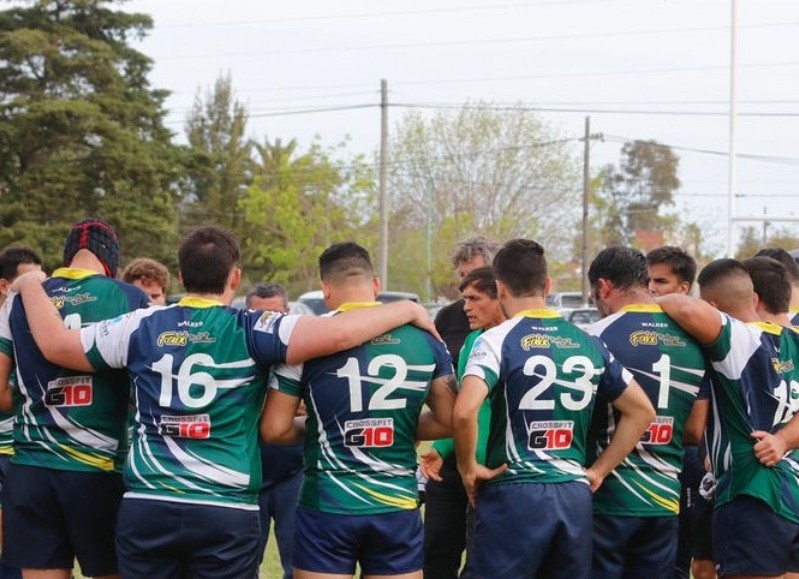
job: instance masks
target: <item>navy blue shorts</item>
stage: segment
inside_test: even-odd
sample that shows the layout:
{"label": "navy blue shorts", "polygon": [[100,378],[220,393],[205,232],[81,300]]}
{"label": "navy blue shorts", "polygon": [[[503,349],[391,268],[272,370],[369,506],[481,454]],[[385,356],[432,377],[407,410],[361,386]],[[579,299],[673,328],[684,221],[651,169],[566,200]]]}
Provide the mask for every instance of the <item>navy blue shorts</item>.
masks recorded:
{"label": "navy blue shorts", "polygon": [[72,569],[76,556],[86,576],[117,574],[117,564],[114,546],[114,535],[117,513],[123,490],[121,475],[114,473],[63,471],[11,463],[6,474],[4,516],[4,563],[25,569]]}
{"label": "navy blue shorts", "polygon": [[295,568],[313,572],[336,574],[354,574],[357,562],[365,575],[395,575],[415,572],[423,569],[423,528],[419,509],[374,515],[349,515],[325,513],[299,507],[297,513],[293,563]]}
{"label": "navy blue shorts", "polygon": [[781,575],[787,572],[799,572],[799,525],[777,515],[764,501],[748,496],[739,496],[732,501],[717,508],[713,520],[713,552],[720,576],[733,575]]}
{"label": "navy blue shorts", "polygon": [[260,530],[258,510],[250,510],[156,500],[127,498],[123,500],[119,511],[117,535],[117,548],[121,576],[130,578],[169,579],[176,577],[193,577],[207,579],[238,579],[256,576]]}
{"label": "navy blue shorts", "polygon": [[474,548],[470,555],[464,577],[471,579],[524,578],[572,579],[589,576],[591,567],[592,525],[592,495],[588,485],[582,482],[544,483],[489,484],[480,489],[477,496]]}
{"label": "navy blue shorts", "polygon": [[594,515],[592,579],[672,579],[676,562],[679,520],[677,516],[653,517],[627,517],[608,515]]}

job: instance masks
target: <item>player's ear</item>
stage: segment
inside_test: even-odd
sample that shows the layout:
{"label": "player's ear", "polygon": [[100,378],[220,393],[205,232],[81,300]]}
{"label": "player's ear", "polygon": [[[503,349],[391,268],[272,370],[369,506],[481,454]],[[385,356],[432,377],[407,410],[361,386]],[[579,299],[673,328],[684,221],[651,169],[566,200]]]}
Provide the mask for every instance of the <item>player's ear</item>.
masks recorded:
{"label": "player's ear", "polygon": [[0,278],[0,295],[7,296],[9,289],[10,284],[9,281],[4,278]]}
{"label": "player's ear", "polygon": [[241,281],[241,269],[238,267],[234,267],[231,271],[228,278],[228,284],[231,289],[235,291],[238,287]]}
{"label": "player's ear", "polygon": [[326,302],[330,299],[331,291],[330,285],[327,282],[323,281],[321,283],[321,288],[323,296],[324,301]]}
{"label": "player's ear", "polygon": [[507,298],[507,290],[503,282],[496,280],[497,294],[498,299],[501,301]]}
{"label": "player's ear", "polygon": [[549,295],[551,288],[552,281],[551,277],[548,276],[545,281],[543,297],[546,298],[547,295]]}
{"label": "player's ear", "polygon": [[376,276],[374,276],[372,281],[373,285],[373,288],[375,297],[377,296],[380,290],[381,284],[380,279]]}

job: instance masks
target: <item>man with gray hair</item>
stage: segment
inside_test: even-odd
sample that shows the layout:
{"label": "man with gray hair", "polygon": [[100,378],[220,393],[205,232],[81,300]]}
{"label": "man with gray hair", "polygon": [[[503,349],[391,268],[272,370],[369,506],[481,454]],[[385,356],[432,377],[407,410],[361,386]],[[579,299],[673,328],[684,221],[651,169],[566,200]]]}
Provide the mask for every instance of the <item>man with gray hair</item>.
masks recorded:
{"label": "man with gray hair", "polygon": [[[453,454],[445,459],[439,474],[441,481],[428,480],[425,491],[425,560],[424,575],[426,579],[455,579],[458,575],[466,542],[466,509],[468,502]],[[496,252],[499,248],[498,244],[484,237],[475,236],[456,243],[451,255],[453,269],[460,280],[472,271],[480,267],[491,266]],[[464,310],[464,299],[459,300],[441,309],[435,319],[435,325],[454,360],[457,360],[467,335],[471,332],[468,319]]]}
{"label": "man with gray hair", "polygon": [[[286,445],[268,444],[262,441],[260,445],[262,468],[262,480],[258,500],[260,512],[261,532],[258,554],[260,568],[270,531],[270,522],[274,519],[274,531],[284,579],[292,579],[293,575],[292,563],[297,501],[302,480],[303,458],[303,444]],[[281,284],[274,282],[262,282],[253,286],[247,294],[245,300],[245,308],[288,313],[289,309],[287,291]],[[270,383],[274,379],[270,375]]]}

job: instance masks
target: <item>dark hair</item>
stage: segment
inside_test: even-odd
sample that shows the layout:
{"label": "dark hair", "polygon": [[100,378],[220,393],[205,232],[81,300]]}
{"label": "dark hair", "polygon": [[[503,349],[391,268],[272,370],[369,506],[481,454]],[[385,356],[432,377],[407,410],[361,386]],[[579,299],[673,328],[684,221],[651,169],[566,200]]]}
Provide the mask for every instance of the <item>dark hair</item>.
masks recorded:
{"label": "dark hair", "polygon": [[766,257],[774,259],[782,264],[785,268],[789,281],[793,285],[799,285],[799,265],[787,250],[780,248],[765,248],[758,251],[754,257]]}
{"label": "dark hair", "polygon": [[459,291],[463,292],[467,287],[472,286],[477,291],[487,295],[492,299],[497,300],[497,291],[493,267],[481,267],[473,270],[463,277],[459,286]]}
{"label": "dark hair", "polygon": [[742,262],[752,280],[754,290],[765,307],[766,311],[772,314],[781,314],[789,311],[792,290],[785,266],[779,261],[768,256],[752,257]]}
{"label": "dark hair", "polygon": [[722,258],[713,261],[706,265],[698,275],[697,282],[701,287],[708,287],[719,281],[724,280],[733,276],[744,276],[749,277],[748,272],[740,261],[730,258]]}
{"label": "dark hair", "polygon": [[547,265],[543,247],[535,241],[526,239],[513,239],[503,245],[494,258],[493,265],[496,279],[502,282],[508,289],[512,296],[517,297],[543,296],[545,291],[547,276]]}
{"label": "dark hair", "polygon": [[205,226],[197,229],[186,236],[180,244],[178,255],[179,266],[183,281],[184,288],[191,293],[201,293],[220,294],[224,292],[228,276],[233,268],[237,266],[240,259],[240,249],[238,241],[232,233],[215,226]]}
{"label": "dark hair", "polygon": [[63,257],[63,266],[69,266],[77,252],[82,249],[90,251],[103,265],[106,275],[115,278],[119,263],[120,249],[117,235],[113,227],[108,223],[96,217],[90,217],[72,226],[65,242]]}
{"label": "dark hair", "polygon": [[281,284],[274,282],[265,282],[254,285],[247,294],[245,300],[245,304],[248,309],[250,307],[252,298],[256,297],[261,298],[270,298],[278,296],[282,299],[284,307],[288,308],[288,297],[286,289]]}
{"label": "dark hair", "polygon": [[695,259],[681,248],[674,246],[665,246],[651,250],[646,256],[646,261],[649,266],[659,264],[668,264],[673,272],[681,282],[688,282],[689,286],[693,284],[696,276],[697,266]]}
{"label": "dark hair", "polygon": [[138,280],[142,280],[156,283],[165,292],[169,284],[170,276],[168,269],[164,265],[157,261],[149,258],[135,258],[124,270],[122,276],[123,281],[127,283],[132,283]]}
{"label": "dark hair", "polygon": [[374,276],[374,269],[368,251],[361,246],[353,242],[344,242],[331,245],[319,257],[320,278],[325,282],[333,278],[344,278],[354,276]]}
{"label": "dark hair", "polygon": [[619,290],[625,290],[637,286],[646,287],[648,282],[648,275],[647,262],[642,252],[632,248],[621,246],[612,246],[602,250],[594,259],[589,267],[588,278],[592,287],[597,286],[600,278],[608,280]]}
{"label": "dark hair", "polygon": [[41,258],[32,249],[25,247],[13,247],[4,249],[0,254],[0,278],[4,279],[10,282],[14,280],[18,274],[19,265],[24,264],[33,264],[42,265]]}
{"label": "dark hair", "polygon": [[457,268],[461,262],[468,262],[478,256],[482,256],[484,258],[486,265],[491,265],[498,248],[498,243],[481,236],[477,236],[460,241],[455,246],[451,254],[451,260],[453,268]]}

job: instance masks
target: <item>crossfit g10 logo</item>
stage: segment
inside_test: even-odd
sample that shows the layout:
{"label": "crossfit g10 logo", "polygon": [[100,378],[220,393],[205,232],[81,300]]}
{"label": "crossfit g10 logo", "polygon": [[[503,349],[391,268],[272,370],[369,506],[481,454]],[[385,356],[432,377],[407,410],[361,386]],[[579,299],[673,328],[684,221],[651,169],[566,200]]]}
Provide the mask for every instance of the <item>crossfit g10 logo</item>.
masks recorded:
{"label": "crossfit g10 logo", "polygon": [[389,447],[393,445],[394,439],[394,435],[393,418],[366,418],[368,419],[354,420],[345,422],[344,429],[344,442],[345,446],[362,448],[369,447]]}
{"label": "crossfit g10 logo", "polygon": [[92,376],[73,376],[69,377],[62,377],[52,381],[48,382],[47,389],[44,397],[45,405],[53,407],[68,407],[87,406],[91,405],[93,397],[92,382]]}
{"label": "crossfit g10 logo", "polygon": [[565,450],[570,448],[573,440],[573,421],[547,421],[543,422],[533,422],[528,425],[529,438],[528,445],[528,450]]}

